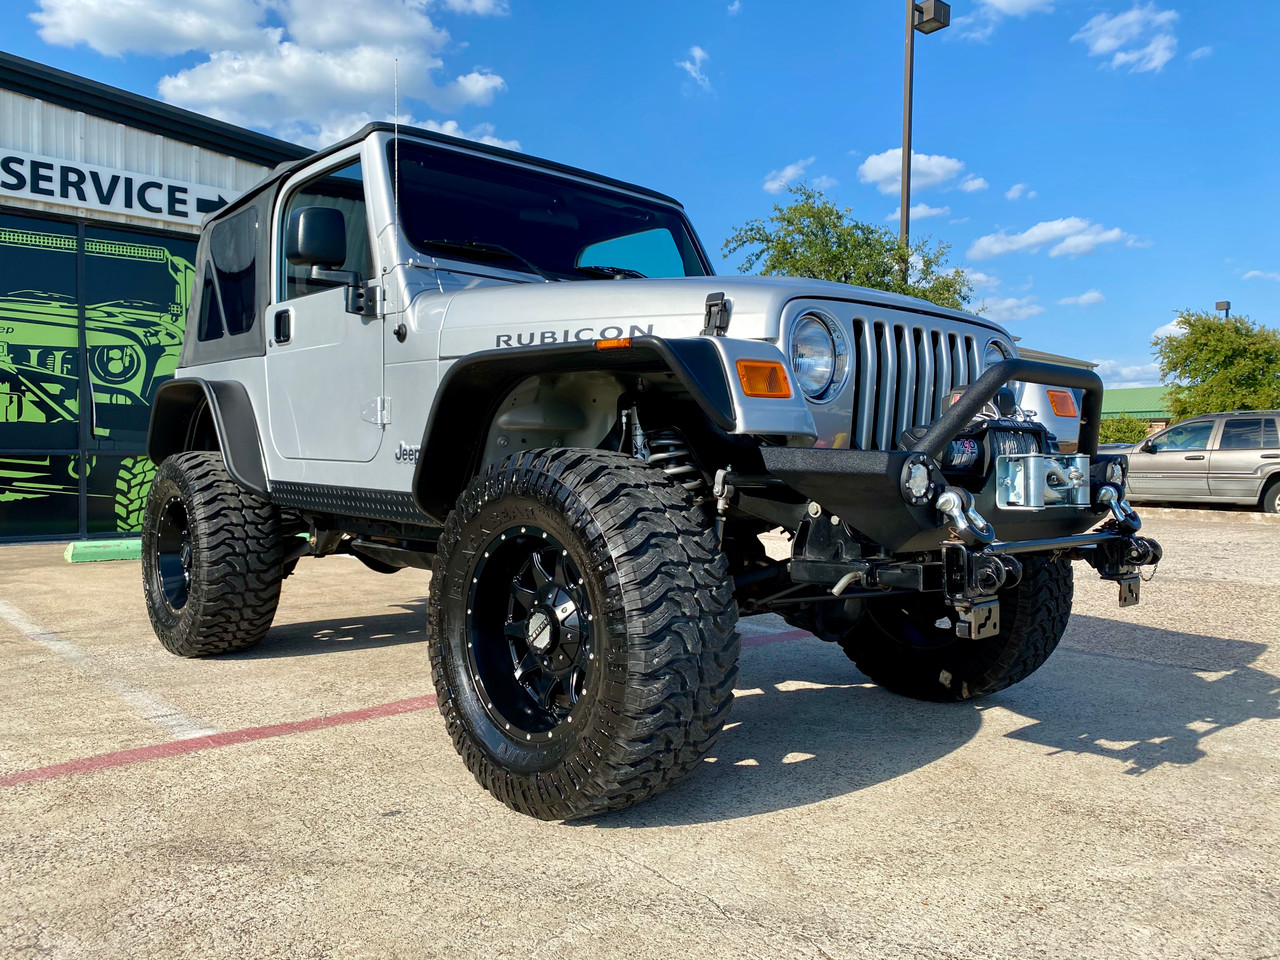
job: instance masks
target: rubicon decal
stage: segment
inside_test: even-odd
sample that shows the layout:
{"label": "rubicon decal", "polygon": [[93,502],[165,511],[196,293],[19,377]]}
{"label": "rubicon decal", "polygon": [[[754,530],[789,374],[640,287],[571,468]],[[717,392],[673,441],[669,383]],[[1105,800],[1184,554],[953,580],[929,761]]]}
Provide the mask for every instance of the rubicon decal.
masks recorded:
{"label": "rubicon decal", "polygon": [[32,200],[96,211],[110,211],[170,222],[199,224],[205,215],[219,209],[239,195],[239,191],[221,189],[204,185],[14,151],[3,151],[0,155],[0,197],[16,195]]}
{"label": "rubicon decal", "polygon": [[594,327],[586,326],[574,329],[567,328],[560,330],[548,329],[496,334],[495,342],[497,348],[562,343],[584,342],[653,335],[653,324],[645,326],[633,324],[626,330],[620,325],[611,325],[603,327],[598,330]]}

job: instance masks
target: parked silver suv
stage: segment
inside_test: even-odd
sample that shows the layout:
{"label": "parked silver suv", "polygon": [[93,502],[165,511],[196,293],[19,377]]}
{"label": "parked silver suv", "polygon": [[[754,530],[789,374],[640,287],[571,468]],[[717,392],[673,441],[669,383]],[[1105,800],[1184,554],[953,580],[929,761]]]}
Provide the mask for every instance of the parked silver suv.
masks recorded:
{"label": "parked silver suv", "polygon": [[1127,452],[1129,457],[1128,492],[1132,501],[1177,501],[1256,505],[1271,513],[1280,513],[1280,411],[1239,411],[1195,417],[1178,423],[1132,447],[1108,448],[1114,452]]}

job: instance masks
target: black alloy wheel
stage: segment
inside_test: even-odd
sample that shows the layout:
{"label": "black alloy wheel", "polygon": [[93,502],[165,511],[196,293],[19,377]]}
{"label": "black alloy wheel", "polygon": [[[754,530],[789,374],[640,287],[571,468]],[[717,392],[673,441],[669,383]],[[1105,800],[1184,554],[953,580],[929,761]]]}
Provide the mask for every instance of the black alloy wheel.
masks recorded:
{"label": "black alloy wheel", "polygon": [[185,505],[180,497],[170,497],[161,509],[155,532],[156,539],[155,586],[171,610],[176,612],[184,607],[189,597],[193,552],[190,526]]}
{"label": "black alloy wheel", "polygon": [[489,716],[506,730],[529,741],[551,740],[557,728],[569,721],[590,680],[595,656],[592,645],[593,614],[582,574],[564,544],[540,527],[520,524],[499,532],[484,548],[473,577],[467,601],[469,628],[468,670]]}

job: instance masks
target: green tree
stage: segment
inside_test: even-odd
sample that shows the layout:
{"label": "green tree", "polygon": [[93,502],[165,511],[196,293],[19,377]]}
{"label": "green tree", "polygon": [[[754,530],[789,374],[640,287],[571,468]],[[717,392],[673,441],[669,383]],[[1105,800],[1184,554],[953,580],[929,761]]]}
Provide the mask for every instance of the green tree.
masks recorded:
{"label": "green tree", "polygon": [[1207,413],[1247,409],[1280,409],[1280,332],[1252,323],[1247,316],[1222,318],[1211,312],[1181,311],[1176,321],[1178,332],[1154,338],[1153,344],[1163,380],[1171,386],[1168,393],[1171,413],[1178,419]]}
{"label": "green tree", "polygon": [[1149,430],[1149,425],[1146,421],[1123,412],[1118,417],[1102,419],[1100,423],[1099,442],[1104,443],[1117,443],[1136,444],[1147,437]]}
{"label": "green tree", "polygon": [[840,209],[817,189],[801,183],[787,188],[793,199],[785,205],[776,204],[768,220],[755,218],[738,227],[724,244],[725,255],[748,251],[738,270],[744,274],[758,268],[760,274],[813,278],[874,288],[921,298],[944,307],[962,309],[972,298],[972,284],[963,270],[944,265],[950,246],[940,242],[931,246],[927,238],[908,247],[901,244],[897,235],[887,228],[853,219],[851,208]]}

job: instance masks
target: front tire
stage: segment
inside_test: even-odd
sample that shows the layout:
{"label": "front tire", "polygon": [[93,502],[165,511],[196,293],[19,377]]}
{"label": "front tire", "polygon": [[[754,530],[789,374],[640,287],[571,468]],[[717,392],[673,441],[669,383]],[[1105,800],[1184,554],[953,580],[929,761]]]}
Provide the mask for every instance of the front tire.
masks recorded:
{"label": "front tire", "polygon": [[201,657],[247,649],[260,641],[270,629],[277,607],[283,575],[283,551],[279,512],[273,504],[241,488],[231,479],[219,452],[185,452],[166,459],[158,469],[148,497],[142,532],[142,566],[144,589],[150,619],[161,644],[172,653],[186,657]]}
{"label": "front tire", "polygon": [[1261,505],[1264,512],[1271,514],[1280,514],[1280,476],[1270,481],[1261,498]]}
{"label": "front tire", "polygon": [[981,640],[960,639],[954,633],[954,615],[938,594],[870,600],[858,625],[841,638],[839,643],[861,672],[891,691],[917,699],[936,701],[956,701],[989,695],[1021,681],[1043,665],[1058,644],[1069,620],[1073,593],[1073,571],[1067,559],[1023,558],[1023,578],[1016,587],[1000,592],[1001,633]]}
{"label": "front tire", "polygon": [[736,630],[737,611],[726,560],[699,507],[660,471],[636,459],[601,451],[544,450],[519,453],[477,477],[459,499],[440,539],[431,578],[428,641],[439,708],[456,749],[480,784],[514,810],[543,819],[572,819],[622,808],[658,793],[694,769],[716,740],[730,709],[740,643]]}

